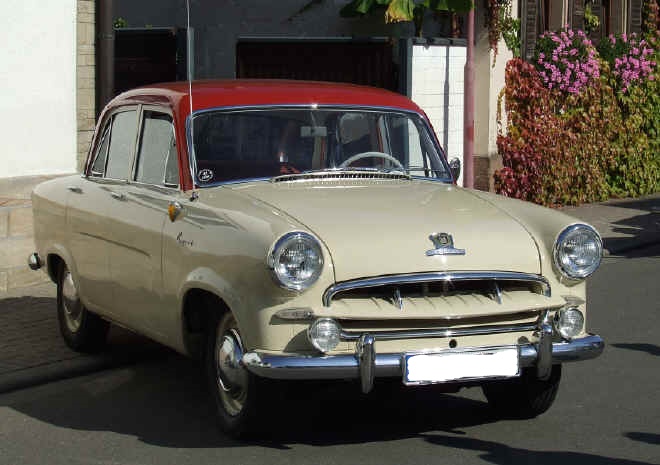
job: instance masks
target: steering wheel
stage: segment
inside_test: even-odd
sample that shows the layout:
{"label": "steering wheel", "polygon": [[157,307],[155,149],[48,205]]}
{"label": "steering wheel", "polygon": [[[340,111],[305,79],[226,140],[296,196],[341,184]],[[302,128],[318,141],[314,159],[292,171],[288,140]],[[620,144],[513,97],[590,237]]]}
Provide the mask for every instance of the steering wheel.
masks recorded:
{"label": "steering wheel", "polygon": [[368,151],[353,155],[347,159],[338,166],[340,168],[345,168],[349,166],[354,162],[364,158],[381,158],[389,161],[395,164],[399,168],[403,171],[405,171],[405,167],[401,164],[399,160],[392,156],[386,153],[375,151]]}

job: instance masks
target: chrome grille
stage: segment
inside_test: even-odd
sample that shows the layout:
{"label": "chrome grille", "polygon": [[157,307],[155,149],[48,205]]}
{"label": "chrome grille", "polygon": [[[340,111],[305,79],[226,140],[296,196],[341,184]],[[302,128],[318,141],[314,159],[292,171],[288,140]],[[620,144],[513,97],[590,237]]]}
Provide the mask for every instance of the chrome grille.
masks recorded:
{"label": "chrome grille", "polygon": [[433,305],[446,299],[460,299],[479,306],[481,299],[490,299],[502,304],[502,300],[518,292],[527,292],[547,296],[551,295],[550,285],[542,276],[524,273],[504,272],[441,272],[437,273],[429,273],[394,275],[356,280],[339,283],[327,289],[323,297],[324,306],[330,306],[333,300],[346,299],[385,299],[400,307],[406,299],[424,299]]}

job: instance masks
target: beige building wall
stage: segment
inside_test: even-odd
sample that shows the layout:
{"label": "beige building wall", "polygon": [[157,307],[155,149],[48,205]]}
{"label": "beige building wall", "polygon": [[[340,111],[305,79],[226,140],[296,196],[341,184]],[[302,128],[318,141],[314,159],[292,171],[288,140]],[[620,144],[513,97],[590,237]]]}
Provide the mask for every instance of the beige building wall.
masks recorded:
{"label": "beige building wall", "polygon": [[3,141],[0,169],[0,178],[36,175],[72,173],[75,169],[76,133],[75,83],[76,37],[76,0],[59,0],[55,2],[45,2],[41,0],[3,0],[0,4],[0,38],[2,45],[0,49],[0,86],[3,90],[0,94],[0,137]]}
{"label": "beige building wall", "polygon": [[[9,134],[14,140],[23,140],[25,148],[33,148],[33,152],[21,152],[15,161],[3,159],[5,172],[0,172],[0,295],[17,288],[38,284],[47,280],[46,273],[31,271],[27,266],[27,256],[34,251],[31,193],[34,186],[60,172],[71,172],[80,167],[86,156],[94,129],[95,109],[95,25],[94,0],[75,0],[75,17],[76,27],[69,31],[71,40],[56,43],[60,48],[65,46],[69,49],[57,50],[58,56],[70,57],[70,61],[64,60],[69,67],[71,87],[57,88],[59,81],[53,77],[46,82],[47,73],[32,71],[33,76],[42,80],[42,86],[37,92],[26,95],[4,94],[3,99],[14,98],[12,105],[38,106],[46,113],[54,111],[52,99],[47,94],[54,88],[59,91],[57,103],[71,109],[71,116],[63,121],[55,116],[48,118],[36,118],[32,112],[32,118],[38,126],[29,128],[29,136]],[[54,130],[62,132],[62,147],[51,151],[34,149],[37,143],[54,143],[38,130],[46,126],[47,121],[51,121]],[[14,43],[14,49],[6,48],[3,53],[12,54],[13,61],[20,58],[14,51],[28,47],[33,38],[22,44]],[[46,176],[32,176],[35,166],[43,171]],[[26,54],[33,62],[37,62],[33,55]],[[23,164],[21,158],[32,157]],[[22,8],[27,8],[31,2],[27,2]],[[9,71],[2,76],[7,80]]]}

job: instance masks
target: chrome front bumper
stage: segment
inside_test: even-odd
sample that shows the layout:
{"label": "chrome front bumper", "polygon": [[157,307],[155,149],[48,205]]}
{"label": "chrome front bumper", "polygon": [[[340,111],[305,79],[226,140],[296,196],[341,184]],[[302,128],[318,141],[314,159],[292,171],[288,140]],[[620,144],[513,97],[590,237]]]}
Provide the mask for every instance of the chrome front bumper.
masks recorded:
{"label": "chrome front bumper", "polygon": [[[374,377],[402,377],[404,353],[375,354],[374,337],[366,335],[357,342],[357,350],[355,354],[320,356],[273,355],[257,351],[247,352],[242,359],[243,366],[256,375],[267,378],[295,380],[360,378],[363,392],[370,392]],[[551,334],[547,334],[535,344],[520,345],[520,367],[536,367],[539,378],[547,377],[553,364],[591,359],[597,357],[603,352],[604,340],[599,335],[591,335],[568,342],[554,343],[550,341]]]}

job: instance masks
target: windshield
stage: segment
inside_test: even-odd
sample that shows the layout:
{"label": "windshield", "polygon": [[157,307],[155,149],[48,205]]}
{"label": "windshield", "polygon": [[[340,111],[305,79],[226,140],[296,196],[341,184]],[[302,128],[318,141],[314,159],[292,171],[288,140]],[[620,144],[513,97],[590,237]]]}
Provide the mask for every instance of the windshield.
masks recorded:
{"label": "windshield", "polygon": [[262,110],[256,109],[206,112],[195,115],[193,122],[194,140],[194,166],[196,183],[201,186],[222,182],[337,169],[404,173],[408,175],[451,181],[451,176],[429,133],[429,129],[420,116],[412,113],[384,110],[358,109],[270,108]]}

